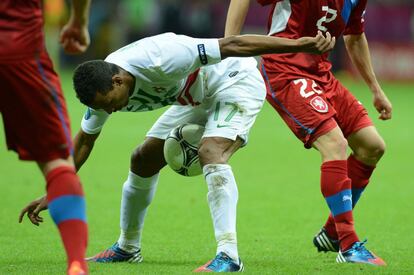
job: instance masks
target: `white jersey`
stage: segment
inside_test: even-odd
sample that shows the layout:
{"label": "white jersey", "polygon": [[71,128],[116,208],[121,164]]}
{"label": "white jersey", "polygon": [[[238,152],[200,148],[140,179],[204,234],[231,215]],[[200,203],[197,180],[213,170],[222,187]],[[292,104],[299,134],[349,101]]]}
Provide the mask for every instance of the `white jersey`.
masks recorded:
{"label": "white jersey", "polygon": [[[136,112],[149,111],[169,105],[191,105],[196,106],[203,102],[204,98],[222,90],[248,75],[251,70],[256,70],[256,61],[252,58],[228,58],[220,63],[221,57],[218,39],[197,39],[182,35],[177,35],[173,33],[166,33],[139,40],[124,47],[109,55],[105,60],[118,66],[132,74],[135,78],[135,89],[129,98],[128,105],[119,111],[124,112]],[[106,111],[88,108],[82,123],[82,128],[86,133],[93,134],[99,132],[109,115]]]}

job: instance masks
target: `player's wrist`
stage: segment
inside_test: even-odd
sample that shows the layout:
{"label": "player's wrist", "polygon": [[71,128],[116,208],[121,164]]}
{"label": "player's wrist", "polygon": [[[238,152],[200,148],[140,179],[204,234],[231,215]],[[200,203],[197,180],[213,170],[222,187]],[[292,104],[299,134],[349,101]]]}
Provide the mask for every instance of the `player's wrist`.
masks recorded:
{"label": "player's wrist", "polygon": [[87,19],[81,18],[73,18],[72,23],[75,26],[79,28],[86,28],[88,24],[88,23]]}
{"label": "player's wrist", "polygon": [[312,40],[307,37],[302,37],[294,40],[293,41],[293,42],[297,51],[297,52],[306,51],[315,43]]}
{"label": "player's wrist", "polygon": [[380,83],[373,83],[369,85],[370,89],[374,95],[377,94],[378,94],[382,93],[382,89],[380,85],[378,84]]}

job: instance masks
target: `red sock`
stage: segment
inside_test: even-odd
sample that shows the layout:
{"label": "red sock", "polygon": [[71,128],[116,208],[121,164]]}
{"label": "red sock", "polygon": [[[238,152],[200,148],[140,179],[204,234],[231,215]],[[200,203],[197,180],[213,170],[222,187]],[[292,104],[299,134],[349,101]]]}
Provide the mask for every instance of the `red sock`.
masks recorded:
{"label": "red sock", "polygon": [[331,239],[338,240],[338,235],[336,231],[336,228],[334,219],[331,213],[330,213],[328,218],[324,226],[325,230],[326,230],[327,234]]}
{"label": "red sock", "polygon": [[354,228],[354,224],[352,212],[351,185],[351,181],[347,174],[347,160],[336,160],[332,161],[324,162],[321,167],[321,190],[330,208],[335,224],[336,231],[340,242],[341,250],[344,251],[351,247],[353,243],[359,241]]}
{"label": "red sock", "polygon": [[78,262],[83,270],[87,272],[87,265],[85,259],[85,254],[88,236],[85,209],[85,203],[82,188],[78,177],[72,167],[65,166],[61,166],[48,173],[46,177],[47,183],[47,195],[49,211],[51,216],[58,228],[67,254],[68,269],[73,262]]}
{"label": "red sock", "polygon": [[[348,169],[348,176],[351,180],[352,190],[352,203],[354,208],[360,197],[362,192],[368,184],[371,176],[375,168],[376,167],[366,165],[358,160],[352,155],[350,155],[347,161]],[[336,231],[335,222],[331,214],[330,214],[324,226],[326,230],[329,237],[333,239],[338,239],[338,235]]]}
{"label": "red sock", "polygon": [[365,164],[358,160],[352,155],[350,155],[348,159],[348,176],[351,178],[352,182],[352,188],[355,189],[363,189],[368,185],[369,181],[370,178],[375,168],[375,166],[370,166]]}

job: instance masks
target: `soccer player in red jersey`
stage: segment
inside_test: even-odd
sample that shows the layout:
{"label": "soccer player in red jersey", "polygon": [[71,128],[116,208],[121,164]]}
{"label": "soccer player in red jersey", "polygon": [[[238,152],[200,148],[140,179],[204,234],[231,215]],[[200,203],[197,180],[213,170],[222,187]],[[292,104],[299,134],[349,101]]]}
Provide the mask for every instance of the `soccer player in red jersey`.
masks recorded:
{"label": "soccer player in red jersey", "polygon": [[[0,109],[3,119],[8,148],[17,152],[21,160],[31,160],[37,162],[46,180],[47,201],[50,214],[58,228],[67,254],[68,264],[68,274],[87,274],[87,267],[84,257],[87,244],[87,227],[85,211],[85,202],[80,181],[75,171],[71,154],[73,150],[72,146],[69,120],[60,82],[45,47],[43,28],[43,4],[41,0],[1,0],[0,5]],[[69,53],[83,53],[89,45],[89,34],[87,28],[89,8],[89,0],[74,0],[69,21],[62,30],[60,40],[65,51]],[[23,210],[20,217],[20,222],[25,212],[39,211],[44,206],[32,205]],[[36,224],[42,221],[40,217],[32,214],[28,217]]]}
{"label": "soccer player in red jersey", "polygon": [[[321,251],[338,251],[337,262],[358,262],[384,266],[385,262],[365,248],[365,242],[360,242],[355,231],[352,210],[368,183],[371,175],[385,150],[385,144],[362,105],[332,74],[328,54],[319,55],[303,53],[290,54],[274,54],[262,56],[261,70],[267,86],[267,100],[281,116],[291,130],[304,144],[306,148],[315,147],[320,153],[322,158],[321,173],[321,191],[330,209],[331,213],[325,225],[314,239],[314,245]],[[346,48],[352,61],[372,92],[373,102],[381,120],[391,119],[392,106],[379,84],[372,68],[367,40],[364,33],[364,16],[367,0],[256,0],[262,5],[272,5],[268,22],[268,35],[295,39],[302,36],[311,36],[319,31],[329,32],[335,37],[343,36]],[[250,0],[231,0],[226,25],[226,36],[239,34],[250,4]],[[348,158],[346,151],[348,146],[353,150]]]}

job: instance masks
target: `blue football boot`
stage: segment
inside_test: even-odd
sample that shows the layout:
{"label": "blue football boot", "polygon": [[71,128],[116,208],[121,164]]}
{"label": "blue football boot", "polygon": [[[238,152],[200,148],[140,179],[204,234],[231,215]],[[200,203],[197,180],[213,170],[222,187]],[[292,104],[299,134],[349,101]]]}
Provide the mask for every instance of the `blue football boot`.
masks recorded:
{"label": "blue football boot", "polygon": [[134,263],[138,263],[142,262],[143,259],[140,248],[137,252],[129,253],[125,251],[120,248],[118,243],[117,242],[109,248],[103,251],[92,257],[87,258],[86,260],[92,262],[104,263],[125,262]]}
{"label": "blue football boot", "polygon": [[358,242],[354,243],[352,247],[344,252],[340,251],[339,252],[337,257],[336,260],[338,263],[347,263],[345,262],[354,263],[361,263],[374,265],[379,266],[384,266],[386,265],[385,261],[384,261],[368,250],[366,249],[365,244],[367,242],[366,240],[363,242]]}
{"label": "blue football boot", "polygon": [[213,260],[208,262],[204,265],[193,271],[196,272],[241,272],[245,269],[244,268],[243,264],[239,258],[238,264],[237,262],[236,262],[232,259],[225,253],[223,252],[219,252]]}

